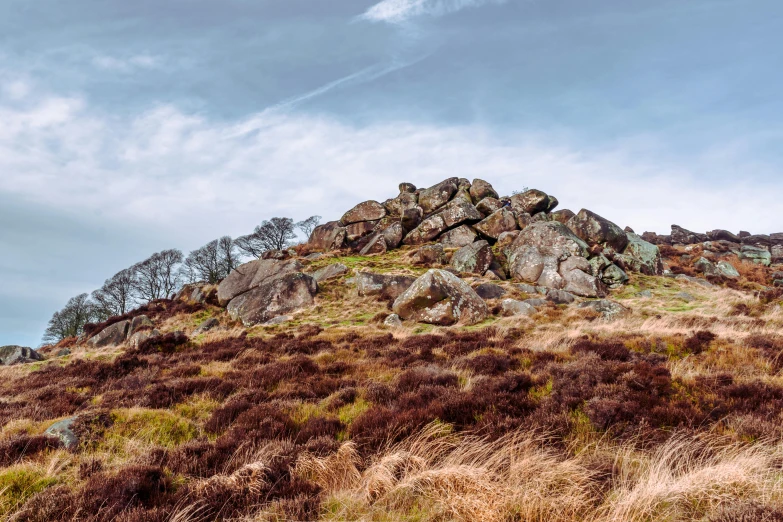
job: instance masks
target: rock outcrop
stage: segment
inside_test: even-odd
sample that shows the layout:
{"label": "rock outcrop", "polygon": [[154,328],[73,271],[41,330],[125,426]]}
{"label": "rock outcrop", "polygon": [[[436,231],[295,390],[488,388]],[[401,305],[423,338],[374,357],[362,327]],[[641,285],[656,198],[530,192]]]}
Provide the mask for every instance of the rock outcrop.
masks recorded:
{"label": "rock outcrop", "polygon": [[271,280],[284,275],[302,271],[301,263],[294,259],[282,261],[271,259],[258,259],[242,265],[232,271],[218,286],[218,300],[221,306],[226,306],[230,301],[238,296]]}

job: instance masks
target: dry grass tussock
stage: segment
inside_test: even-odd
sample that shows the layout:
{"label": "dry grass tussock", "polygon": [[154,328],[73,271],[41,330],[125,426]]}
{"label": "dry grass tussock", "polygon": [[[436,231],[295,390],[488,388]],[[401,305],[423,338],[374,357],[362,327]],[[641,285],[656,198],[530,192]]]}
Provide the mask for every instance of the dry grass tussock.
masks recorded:
{"label": "dry grass tussock", "polygon": [[380,454],[361,472],[362,461],[349,441],[337,453],[324,458],[304,454],[297,463],[296,473],[319,484],[328,493],[326,520],[374,521],[378,520],[553,521],[625,522],[719,520],[728,505],[738,511],[773,514],[783,505],[783,482],[779,474],[783,446],[760,442],[752,445],[729,444],[715,438],[677,436],[648,454],[628,446],[615,447],[602,442],[575,455],[560,454],[548,447],[546,441],[516,432],[494,442],[472,435],[456,435],[444,424],[431,424],[422,432]]}

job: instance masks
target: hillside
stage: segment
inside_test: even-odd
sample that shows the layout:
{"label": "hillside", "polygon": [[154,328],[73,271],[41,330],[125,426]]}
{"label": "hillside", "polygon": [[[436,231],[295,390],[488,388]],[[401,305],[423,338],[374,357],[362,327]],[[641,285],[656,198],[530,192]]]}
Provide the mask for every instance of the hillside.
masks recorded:
{"label": "hillside", "polygon": [[128,313],[85,328],[85,334],[33,352],[7,349],[0,371],[0,518],[5,520],[156,521],[258,520],[389,521],[783,521],[783,357],[783,236],[715,231],[696,233],[674,225],[671,235],[637,234],[587,210],[557,210],[557,198],[534,189],[501,198],[487,181],[451,179],[424,190],[403,183],[397,196],[384,202],[362,202],[335,221],[316,227],[308,243],[243,264],[217,285],[188,285],[170,299],[157,300]]}

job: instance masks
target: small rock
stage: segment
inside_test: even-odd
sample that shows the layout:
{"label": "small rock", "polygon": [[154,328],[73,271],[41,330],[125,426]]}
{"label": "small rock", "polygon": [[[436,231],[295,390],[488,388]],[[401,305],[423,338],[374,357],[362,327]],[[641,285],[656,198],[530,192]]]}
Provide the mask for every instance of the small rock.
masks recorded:
{"label": "small rock", "polygon": [[401,320],[399,315],[395,314],[389,314],[384,321],[384,325],[394,328],[401,327],[403,326],[402,320]]}
{"label": "small rock", "polygon": [[511,299],[504,299],[501,304],[502,309],[505,315],[519,316],[523,315],[527,317],[536,313],[536,309],[527,302]]}
{"label": "small rock", "polygon": [[525,303],[529,305],[534,308],[537,308],[545,306],[548,304],[548,301],[544,299],[536,298],[530,298],[532,299],[527,299],[523,301]]}
{"label": "small rock", "polygon": [[704,257],[700,257],[694,264],[694,268],[698,271],[706,276],[713,276],[718,275],[718,271],[716,266],[710,261]]}
{"label": "small rock", "polygon": [[598,300],[593,300],[584,302],[578,305],[579,308],[588,308],[600,313],[607,319],[611,319],[625,315],[631,312],[630,310],[619,303],[609,300],[602,299]]}
{"label": "small rock", "polygon": [[220,324],[218,319],[213,317],[206,320],[201,323],[194,331],[194,335],[205,333],[211,330],[216,327]]}
{"label": "small rock", "polygon": [[62,348],[54,355],[57,357],[65,357],[70,355],[71,354],[71,350],[67,348]]}
{"label": "small rock", "polygon": [[138,349],[144,341],[158,337],[162,334],[157,330],[143,330],[132,335],[128,340],[128,345],[133,349]]}
{"label": "small rock", "polygon": [[479,201],[476,205],[477,210],[483,214],[483,215],[488,216],[501,208],[503,204],[497,199],[493,197],[488,197]]}
{"label": "small rock", "polygon": [[521,291],[528,294],[533,294],[537,293],[537,287],[529,284],[517,284],[516,287]]}
{"label": "small rock", "polygon": [[556,304],[569,304],[575,301],[575,296],[568,292],[562,290],[554,289],[548,289],[546,295],[548,300]]}
{"label": "small rock", "polygon": [[334,263],[315,271],[311,276],[318,282],[320,282],[339,277],[347,273],[348,271],[348,267],[341,263]]}
{"label": "small rock", "polygon": [[129,336],[135,333],[143,328],[154,328],[154,323],[145,315],[140,315],[132,319],[128,332]]}
{"label": "small rock", "polygon": [[78,448],[79,444],[79,439],[75,432],[72,429],[75,422],[78,418],[78,416],[68,418],[58,421],[45,430],[44,434],[59,439],[65,449],[72,451]]}
{"label": "small rock", "polygon": [[691,302],[697,299],[693,295],[686,292],[680,292],[674,295],[675,298],[681,299],[687,302]]}
{"label": "small rock", "polygon": [[479,285],[474,289],[479,296],[484,299],[497,299],[501,297],[507,293],[505,289],[498,285],[490,283],[484,283]]}
{"label": "small rock", "polygon": [[322,253],[315,252],[305,256],[305,259],[313,261],[321,258],[325,255]]}
{"label": "small rock", "polygon": [[614,264],[610,264],[603,272],[600,280],[611,288],[617,288],[623,285],[628,281],[629,277],[621,268]]}
{"label": "small rock", "polygon": [[689,282],[703,286],[709,288],[715,286],[705,279],[688,276],[684,274],[679,274],[675,276],[675,280],[681,280]]}
{"label": "small rock", "polygon": [[635,294],[639,297],[644,298],[651,298],[653,297],[653,293],[648,289],[647,290],[643,290]]}

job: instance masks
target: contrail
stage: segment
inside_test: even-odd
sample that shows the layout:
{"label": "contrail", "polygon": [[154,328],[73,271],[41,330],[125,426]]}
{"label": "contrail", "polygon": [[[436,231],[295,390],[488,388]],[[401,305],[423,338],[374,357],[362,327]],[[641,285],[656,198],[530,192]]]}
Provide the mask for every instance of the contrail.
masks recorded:
{"label": "contrail", "polygon": [[376,22],[385,22],[395,24],[403,23],[413,18],[424,15],[435,16],[441,16],[471,7],[476,7],[490,3],[504,3],[506,0],[383,0],[371,7],[358,18]]}

